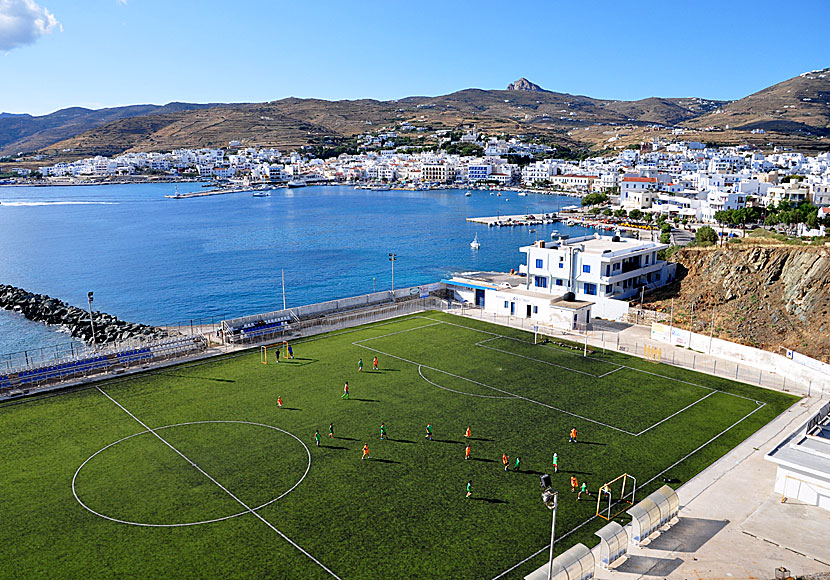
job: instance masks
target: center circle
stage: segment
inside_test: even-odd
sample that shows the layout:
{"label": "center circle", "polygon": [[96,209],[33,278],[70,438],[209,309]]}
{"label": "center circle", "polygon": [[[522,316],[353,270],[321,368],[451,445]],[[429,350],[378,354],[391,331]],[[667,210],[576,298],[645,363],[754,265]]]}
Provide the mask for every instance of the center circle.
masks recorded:
{"label": "center circle", "polygon": [[[174,424],[148,429],[129,435],[111,443],[100,449],[87,458],[77,469],[72,479],[72,491],[75,498],[82,507],[96,516],[115,522],[130,525],[152,527],[177,527],[198,525],[219,522],[257,511],[281,499],[296,488],[306,478],[311,466],[311,452],[304,442],[292,433],[278,427],[260,423],[246,421],[224,420],[215,420],[211,421],[197,421]],[[164,430],[179,427],[198,425],[211,425],[213,424],[248,425],[272,430],[290,437],[302,446],[307,456],[307,463],[304,471],[297,481],[282,493],[254,507],[247,504],[250,509],[246,509],[233,497],[233,502],[240,506],[240,511],[220,517],[195,521],[188,521],[172,523],[152,523],[129,520],[110,516],[94,509],[81,499],[78,492],[78,478],[84,468],[94,459],[104,452],[120,444],[139,436],[158,437],[164,439]],[[230,499],[234,490],[221,487],[219,483],[214,482],[203,474],[199,473],[200,477]],[[193,465],[187,465],[187,469],[197,473],[198,462],[188,458],[179,456],[174,458],[186,465],[189,460]],[[159,440],[158,444],[163,447],[172,444]],[[213,477],[208,468],[204,471]],[[171,456],[174,449],[169,449]]]}

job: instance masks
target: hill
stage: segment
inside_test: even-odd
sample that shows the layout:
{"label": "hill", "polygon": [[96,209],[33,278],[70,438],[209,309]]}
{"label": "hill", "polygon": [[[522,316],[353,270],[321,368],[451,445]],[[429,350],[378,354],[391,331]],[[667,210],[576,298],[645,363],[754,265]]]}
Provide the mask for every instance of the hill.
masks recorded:
{"label": "hill", "polygon": [[7,155],[38,150],[96,127],[124,118],[179,112],[205,108],[213,106],[208,104],[170,103],[164,106],[152,105],[136,105],[94,110],[78,107],[63,109],[47,115],[39,116],[20,114],[0,113],[0,154]]}
{"label": "hill", "polygon": [[[611,141],[618,147],[657,137],[673,137],[667,130],[681,125],[689,132],[684,138],[724,144],[747,142],[764,145],[770,142],[807,149],[827,149],[820,137],[830,133],[830,69],[801,75],[734,102],[693,98],[648,98],[635,101],[607,100],[550,91],[522,78],[509,85],[507,90],[467,89],[436,97],[416,96],[388,101],[366,99],[335,101],[289,98],[264,103],[195,105],[173,103],[164,107],[142,106],[100,110],[68,109],[43,117],[0,116],[0,149],[6,153],[39,147],[46,154],[75,157],[99,154],[111,155],[130,150],[168,150],[181,147],[224,146],[233,139],[249,145],[272,146],[289,149],[307,145],[335,145],[345,143],[357,135],[383,129],[398,131],[405,124],[430,131],[475,125],[487,134],[521,134],[542,137],[548,142],[573,149],[603,151]],[[752,129],[764,129],[765,134],[752,134]],[[409,142],[411,133],[397,142]],[[13,135],[14,131],[27,132],[25,136]],[[38,122],[42,129],[31,129]]]}
{"label": "hill", "polygon": [[749,131],[753,129],[811,136],[830,136],[830,68],[805,73],[764,89],[737,101],[727,104],[715,111],[694,120],[692,124],[697,127],[714,126],[724,128],[728,125],[733,130]]}
{"label": "hill", "polygon": [[708,249],[688,248],[675,253],[672,257],[688,274],[646,300],[653,306],[668,313],[674,298],[675,323],[686,329],[690,323],[695,331],[709,333],[712,313],[715,308],[715,336],[776,352],[782,346],[830,363],[830,317],[830,249],[825,247],[759,246],[741,247],[745,244],[731,244],[727,247]]}

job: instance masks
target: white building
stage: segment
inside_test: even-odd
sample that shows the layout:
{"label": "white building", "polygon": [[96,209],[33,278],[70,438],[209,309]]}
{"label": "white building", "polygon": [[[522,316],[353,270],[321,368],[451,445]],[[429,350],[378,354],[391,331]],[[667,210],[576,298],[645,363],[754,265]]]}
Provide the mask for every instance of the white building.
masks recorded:
{"label": "white building", "polygon": [[623,208],[627,210],[636,209],[645,209],[650,208],[657,195],[658,183],[658,178],[654,177],[628,176],[624,176],[621,181],[620,198],[620,203]]}
{"label": "white building", "polygon": [[777,464],[777,471],[775,483],[775,491],[787,499],[794,499],[807,504],[830,510],[830,414],[830,402],[821,408],[810,420],[765,456],[767,460]]}

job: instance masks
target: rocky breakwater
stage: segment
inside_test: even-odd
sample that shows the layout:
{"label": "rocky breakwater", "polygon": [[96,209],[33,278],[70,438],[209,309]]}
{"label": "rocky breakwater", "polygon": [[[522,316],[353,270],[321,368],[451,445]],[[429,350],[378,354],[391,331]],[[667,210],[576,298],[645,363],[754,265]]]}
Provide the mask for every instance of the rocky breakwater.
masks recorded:
{"label": "rocky breakwater", "polygon": [[[63,327],[69,331],[71,335],[92,344],[92,329],[90,323],[90,315],[88,311],[44,294],[36,294],[10,285],[0,285],[0,308],[18,312],[30,320]],[[126,322],[106,313],[93,311],[92,318],[95,329],[95,339],[98,345],[118,342],[134,338],[149,340],[166,337],[167,333],[162,329],[148,325]]]}

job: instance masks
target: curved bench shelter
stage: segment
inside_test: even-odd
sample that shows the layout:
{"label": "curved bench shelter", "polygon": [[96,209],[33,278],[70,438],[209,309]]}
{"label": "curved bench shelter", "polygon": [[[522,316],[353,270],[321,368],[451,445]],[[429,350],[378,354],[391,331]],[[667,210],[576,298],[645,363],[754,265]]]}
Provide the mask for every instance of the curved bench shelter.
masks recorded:
{"label": "curved bench shelter", "polygon": [[612,565],[618,560],[626,556],[629,538],[625,528],[616,522],[612,521],[594,534],[600,538],[599,551],[599,565],[605,569]]}

